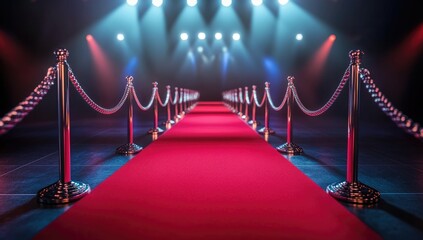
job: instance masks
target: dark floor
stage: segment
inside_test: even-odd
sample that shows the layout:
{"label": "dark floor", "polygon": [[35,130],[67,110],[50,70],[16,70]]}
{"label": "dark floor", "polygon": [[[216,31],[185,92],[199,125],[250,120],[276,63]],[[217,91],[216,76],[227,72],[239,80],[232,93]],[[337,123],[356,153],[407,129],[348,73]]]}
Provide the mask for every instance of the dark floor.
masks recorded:
{"label": "dark floor", "polygon": [[[381,191],[382,199],[378,205],[371,207],[344,205],[385,239],[423,239],[423,143],[406,134],[387,119],[380,121],[360,121],[359,160],[359,181]],[[24,121],[9,133],[0,137],[0,239],[30,239],[38,232],[71,206],[53,207],[44,207],[37,204],[36,192],[59,179],[59,164],[57,148],[57,129],[55,121],[33,124]],[[324,189],[331,183],[345,180],[346,162],[346,119],[322,116],[317,118],[307,117],[294,118],[294,141],[304,149],[304,154],[297,156],[286,156],[289,160],[320,186]],[[86,120],[73,120],[72,125],[72,180],[87,183],[93,189],[132,157],[115,155],[115,149],[126,142],[126,120],[109,117],[99,117]],[[271,126],[277,133],[269,137],[269,143],[276,147],[284,142],[286,120],[272,113]],[[135,127],[135,143],[145,147],[151,142],[151,136],[146,133],[153,124],[145,121],[141,124],[137,123]]]}

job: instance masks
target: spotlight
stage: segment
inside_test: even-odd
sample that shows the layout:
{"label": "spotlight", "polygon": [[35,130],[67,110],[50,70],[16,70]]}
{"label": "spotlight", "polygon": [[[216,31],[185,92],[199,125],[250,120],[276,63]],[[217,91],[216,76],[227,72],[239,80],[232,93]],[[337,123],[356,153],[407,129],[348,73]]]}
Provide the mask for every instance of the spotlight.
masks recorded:
{"label": "spotlight", "polygon": [[204,40],[206,38],[206,34],[204,32],[200,32],[199,34],[198,32],[198,37],[200,40]]}
{"label": "spotlight", "polygon": [[279,4],[281,5],[285,5],[290,1],[288,0],[279,0]]}
{"label": "spotlight", "polygon": [[218,33],[215,33],[215,39],[218,40],[222,39],[222,34],[220,32],[216,32]]}
{"label": "spotlight", "polygon": [[184,40],[188,40],[189,37],[187,33],[181,33],[180,36],[181,40],[186,41]]}
{"label": "spotlight", "polygon": [[197,5],[197,0],[187,0],[187,5],[191,7],[193,7]]}
{"label": "spotlight", "polygon": [[251,3],[256,6],[258,6],[262,5],[263,1],[264,0],[251,0]]}
{"label": "spotlight", "polygon": [[125,37],[122,33],[118,33],[116,37],[118,39],[116,40],[122,41],[126,38]]}
{"label": "spotlight", "polygon": [[299,33],[299,34],[296,35],[296,40],[301,41],[303,39],[303,35]]}
{"label": "spotlight", "polygon": [[152,0],[152,4],[157,7],[158,7],[162,6],[163,2],[163,0]]}
{"label": "spotlight", "polygon": [[131,6],[133,6],[137,5],[138,1],[139,0],[127,0],[127,4]]}
{"label": "spotlight", "polygon": [[198,52],[201,53],[205,50],[204,49],[202,46],[199,46],[197,49]]}
{"label": "spotlight", "polygon": [[231,6],[232,2],[232,0],[222,0],[221,3],[224,7],[228,7]]}
{"label": "spotlight", "polygon": [[86,39],[87,41],[91,41],[93,38],[94,37],[90,34],[88,34],[87,36],[86,34]]}
{"label": "spotlight", "polygon": [[233,40],[237,41],[240,40],[240,34],[238,33],[234,33],[232,36]]}
{"label": "spotlight", "polygon": [[335,41],[336,39],[336,35],[332,34],[331,34],[329,38],[331,41]]}

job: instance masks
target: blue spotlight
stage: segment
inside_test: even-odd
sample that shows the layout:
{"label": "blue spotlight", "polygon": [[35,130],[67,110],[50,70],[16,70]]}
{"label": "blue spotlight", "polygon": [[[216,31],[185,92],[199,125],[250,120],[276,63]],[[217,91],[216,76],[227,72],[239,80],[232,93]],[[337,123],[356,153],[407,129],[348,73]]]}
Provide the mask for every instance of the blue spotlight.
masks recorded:
{"label": "blue spotlight", "polygon": [[193,7],[197,5],[197,0],[187,0],[187,5],[191,7]]}
{"label": "blue spotlight", "polygon": [[238,33],[234,33],[232,36],[233,40],[237,41],[240,40],[240,34]]}
{"label": "blue spotlight", "polygon": [[251,0],[251,2],[254,6],[258,6],[262,5],[263,1],[264,0]]}
{"label": "blue spotlight", "polygon": [[122,33],[118,33],[116,37],[118,39],[116,40],[122,41],[126,38],[125,37]]}
{"label": "blue spotlight", "polygon": [[278,1],[280,5],[284,5],[288,4],[289,0],[278,0]]}
{"label": "blue spotlight", "polygon": [[197,49],[198,52],[201,53],[205,50],[204,49],[202,46],[199,46]]}
{"label": "blue spotlight", "polygon": [[133,6],[137,5],[138,1],[139,0],[127,0],[127,4],[131,6]]}
{"label": "blue spotlight", "polygon": [[303,39],[303,35],[300,33],[299,32],[296,36],[296,40],[301,41]]}
{"label": "blue spotlight", "polygon": [[198,37],[200,40],[204,40],[206,38],[206,34],[204,32],[200,32],[199,34],[198,32]]}
{"label": "blue spotlight", "polygon": [[232,0],[222,0],[221,3],[224,7],[228,7],[231,6],[232,2]]}
{"label": "blue spotlight", "polygon": [[217,40],[221,40],[222,38],[222,34],[220,32],[216,32],[218,33],[215,33],[215,39]]}
{"label": "blue spotlight", "polygon": [[187,33],[181,33],[180,36],[181,40],[185,41],[188,40],[189,37]]}
{"label": "blue spotlight", "polygon": [[152,4],[157,7],[158,7],[162,6],[163,2],[163,0],[152,0]]}

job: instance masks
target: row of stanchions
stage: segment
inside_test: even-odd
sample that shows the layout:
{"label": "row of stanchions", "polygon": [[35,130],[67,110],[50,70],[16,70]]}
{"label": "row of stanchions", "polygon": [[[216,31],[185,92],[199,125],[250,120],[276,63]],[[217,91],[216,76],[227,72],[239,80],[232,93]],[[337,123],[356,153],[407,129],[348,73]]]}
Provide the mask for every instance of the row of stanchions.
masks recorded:
{"label": "row of stanchions", "polygon": [[[167,118],[165,124],[166,130],[179,121],[195,106],[200,96],[198,91],[184,88],[175,88],[174,98],[172,98],[171,90],[171,86],[166,86],[166,96],[164,102],[160,97],[158,90],[158,83],[154,81],[152,93],[149,103],[144,107],[137,96],[133,84],[133,76],[126,77],[127,83],[124,93],[117,105],[111,108],[104,108],[94,102],[85,92],[77,80],[67,61],[69,53],[66,49],[60,49],[55,52],[57,62],[56,67],[50,68],[45,78],[29,96],[4,117],[0,121],[0,135],[5,133],[18,124],[42,99],[47,93],[54,81],[57,80],[58,100],[59,166],[59,180],[37,192],[37,199],[40,204],[44,204],[53,205],[70,203],[78,200],[86,195],[91,191],[89,185],[81,182],[73,181],[71,177],[70,118],[69,88],[72,83],[76,90],[90,107],[101,114],[112,114],[120,110],[126,102],[128,107],[127,128],[127,138],[128,142],[116,149],[116,153],[128,155],[137,153],[141,151],[142,147],[134,143],[134,129],[133,125],[134,115],[134,101],[141,111],[146,111],[153,107],[154,117],[154,123],[153,127],[149,132],[155,141],[158,137],[159,133],[165,131],[159,127],[159,106],[166,108]],[[174,105],[174,116],[172,121],[172,116],[171,105]]]}
{"label": "row of stanchions", "polygon": [[256,107],[260,108],[264,106],[264,127],[257,131],[266,136],[275,132],[269,127],[269,106],[278,112],[287,104],[287,116],[286,143],[275,148],[280,152],[286,154],[302,154],[304,150],[293,142],[292,113],[292,106],[296,102],[303,112],[310,116],[317,116],[328,110],[338,97],[347,81],[349,80],[349,87],[347,145],[347,161],[346,180],[338,183],[334,183],[326,187],[327,193],[339,200],[353,204],[370,205],[377,203],[380,199],[380,193],[376,190],[362,183],[358,179],[358,136],[359,114],[360,67],[362,51],[358,50],[349,52],[350,63],[337,89],[327,103],[320,109],[313,111],[307,109],[301,102],[295,88],[293,76],[288,77],[288,83],[284,98],[279,106],[274,105],[269,92],[269,83],[265,83],[265,90],[261,102],[258,101],[256,90],[256,86],[252,86],[252,94],[248,96],[248,87],[229,90],[222,93],[223,99],[227,106],[235,113],[240,115],[246,121],[249,119],[248,112],[249,105],[251,105],[252,113],[252,120],[249,122],[255,130],[257,126],[256,117]]}

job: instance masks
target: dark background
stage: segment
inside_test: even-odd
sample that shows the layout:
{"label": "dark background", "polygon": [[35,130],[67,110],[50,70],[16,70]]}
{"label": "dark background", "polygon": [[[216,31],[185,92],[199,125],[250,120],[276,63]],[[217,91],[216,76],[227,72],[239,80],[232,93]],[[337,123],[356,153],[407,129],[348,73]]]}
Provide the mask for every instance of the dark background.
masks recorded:
{"label": "dark background", "polygon": [[[404,69],[395,68],[397,63],[392,54],[405,39],[422,24],[422,15],[417,1],[313,0],[291,0],[291,4],[295,4],[311,16],[325,24],[337,35],[337,40],[329,56],[322,78],[328,79],[311,88],[306,79],[297,82],[297,88],[306,105],[314,109],[324,104],[337,86],[349,61],[348,52],[354,49],[359,49],[365,52],[362,66],[370,70],[377,84],[394,105],[417,122],[423,122],[421,84],[423,64],[422,51],[423,39],[421,30],[418,39],[417,58]],[[18,1],[0,1],[0,33],[14,43],[12,47],[0,39],[0,90],[0,117],[5,114],[28,95],[42,79],[48,67],[55,64],[54,50],[58,48],[66,48],[70,50],[69,61],[83,86],[93,99],[106,106],[111,106],[115,104],[120,95],[123,84],[113,93],[103,93],[91,80],[95,78],[87,47],[68,42],[78,37],[88,28],[122,5],[125,1],[109,0],[20,0]],[[251,69],[240,66],[231,72],[224,83],[215,68],[209,68],[192,79],[178,75],[179,69],[165,61],[159,67],[150,55],[146,53],[139,58],[144,67],[142,76],[136,78],[135,84],[146,100],[150,90],[151,82],[158,81],[163,93],[164,85],[169,85],[197,89],[202,93],[202,100],[220,100],[222,90],[256,84],[260,90],[269,76],[261,66]],[[276,56],[272,51],[278,43],[271,40],[272,36],[262,36],[265,43],[269,42],[274,47],[262,46],[264,50],[257,57],[273,56],[277,64],[283,71],[271,77],[273,98],[278,104],[284,91],[287,75],[301,76],[304,64],[321,44],[327,32],[311,29],[304,27],[303,31],[306,37],[309,30],[307,46],[302,48],[293,55]],[[55,120],[56,94],[54,89],[29,117],[30,121],[45,120]],[[243,26],[245,33],[251,33],[252,12],[249,1],[234,1],[233,6]],[[185,1],[180,0],[167,2],[163,7],[167,31],[171,31],[175,21],[185,5]],[[362,88],[362,118],[385,117]],[[73,114],[79,117],[97,116],[72,89],[71,96]],[[199,7],[206,24],[210,24],[220,5],[219,1],[204,1]],[[346,110],[346,91],[328,114],[343,115]],[[138,8],[139,20],[151,8],[149,1],[139,1],[143,3]],[[266,6],[273,17],[278,18],[277,4],[269,0],[265,1]],[[246,51],[254,52],[255,46],[244,37]],[[176,41],[170,36],[167,40],[167,49],[175,49]],[[124,64],[116,57],[114,61],[116,68],[123,68]],[[115,50],[105,46],[113,58]],[[308,98],[307,93],[312,92],[315,98]],[[261,59],[253,59],[254,63],[260,64]],[[154,42],[154,36],[147,37]],[[299,27],[303,23],[298,21]]]}

